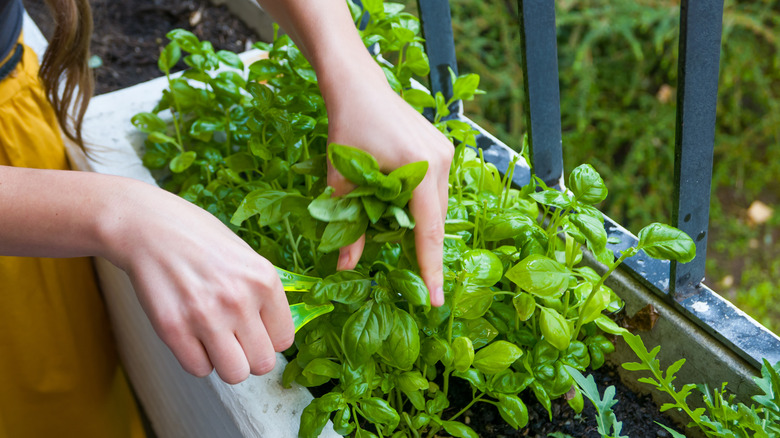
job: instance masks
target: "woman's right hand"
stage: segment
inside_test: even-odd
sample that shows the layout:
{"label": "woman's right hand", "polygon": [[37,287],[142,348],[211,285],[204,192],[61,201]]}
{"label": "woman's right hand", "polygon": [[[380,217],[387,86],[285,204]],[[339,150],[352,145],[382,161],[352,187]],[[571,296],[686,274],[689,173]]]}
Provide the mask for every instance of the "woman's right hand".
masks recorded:
{"label": "woman's right hand", "polygon": [[224,382],[233,384],[243,381],[251,374],[260,375],[270,371],[274,368],[276,354],[290,347],[294,339],[293,323],[284,291],[275,268],[216,218],[200,208],[174,195],[143,183],[125,181],[130,187],[123,195],[122,202],[102,221],[101,232],[108,250],[106,257],[129,275],[140,302],[157,333],[170,349],[186,371],[197,376],[207,376],[214,368]]}

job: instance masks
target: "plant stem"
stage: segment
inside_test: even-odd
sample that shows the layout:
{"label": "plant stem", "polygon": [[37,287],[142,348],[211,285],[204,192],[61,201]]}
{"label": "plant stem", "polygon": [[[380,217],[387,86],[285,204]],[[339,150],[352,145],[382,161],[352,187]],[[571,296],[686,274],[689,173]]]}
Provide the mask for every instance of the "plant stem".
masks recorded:
{"label": "plant stem", "polygon": [[171,81],[170,74],[168,70],[166,70],[166,76],[171,92],[170,94],[176,108],[176,114],[173,115],[173,121],[176,133],[177,139],[179,144],[177,145],[180,152],[184,152],[184,147],[181,136],[180,131],[179,125],[177,120],[177,116],[181,116],[180,106],[176,98],[171,85]]}
{"label": "plant stem", "polygon": [[[603,275],[592,289],[584,303],[581,307],[582,308],[586,307],[593,298],[604,282],[624,260],[634,255],[638,252],[638,248],[633,247],[624,251],[621,255],[610,267],[607,272]],[[580,312],[573,334],[573,338],[577,337],[582,326],[582,315]]]}
{"label": "plant stem", "polygon": [[292,229],[289,222],[289,218],[285,217],[284,222],[287,232],[287,234],[293,249],[293,259],[295,268],[295,272],[300,273],[300,267],[298,261],[300,259],[302,263],[302,259],[299,253],[297,243],[293,237]]}
{"label": "plant stem", "polygon": [[464,408],[449,419],[451,421],[453,421],[458,417],[464,413],[471,407],[476,403],[479,401],[487,402],[489,401],[483,400],[482,401],[482,397],[486,394],[482,393],[477,396],[471,401]]}

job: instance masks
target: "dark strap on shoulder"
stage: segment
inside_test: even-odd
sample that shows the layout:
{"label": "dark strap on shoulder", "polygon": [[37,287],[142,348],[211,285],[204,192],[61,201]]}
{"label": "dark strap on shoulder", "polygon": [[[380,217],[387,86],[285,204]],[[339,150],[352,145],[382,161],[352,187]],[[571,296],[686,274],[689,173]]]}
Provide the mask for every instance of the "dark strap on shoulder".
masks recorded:
{"label": "dark strap on shoulder", "polygon": [[0,81],[6,78],[16,67],[22,58],[24,45],[18,44],[15,49],[12,55],[4,64],[0,65]]}

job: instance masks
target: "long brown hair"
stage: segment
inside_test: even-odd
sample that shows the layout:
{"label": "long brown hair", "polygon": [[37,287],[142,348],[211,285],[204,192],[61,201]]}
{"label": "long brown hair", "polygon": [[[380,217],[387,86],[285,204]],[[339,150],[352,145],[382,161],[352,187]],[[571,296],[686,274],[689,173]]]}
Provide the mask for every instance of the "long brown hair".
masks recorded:
{"label": "long brown hair", "polygon": [[[81,129],[85,113],[94,88],[94,80],[88,64],[90,49],[90,41],[93,25],[91,9],[88,0],[45,0],[55,21],[55,28],[44,56],[39,75],[43,82],[47,95],[55,110],[58,121],[65,135],[83,148],[84,144]],[[68,114],[72,106],[72,117]]]}

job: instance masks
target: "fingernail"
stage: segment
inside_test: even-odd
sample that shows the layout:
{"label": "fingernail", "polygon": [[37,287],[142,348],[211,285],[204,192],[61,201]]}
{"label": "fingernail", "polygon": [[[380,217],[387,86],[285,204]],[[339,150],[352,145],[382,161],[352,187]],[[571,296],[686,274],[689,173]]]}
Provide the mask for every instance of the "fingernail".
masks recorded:
{"label": "fingernail", "polygon": [[444,296],[443,289],[442,287],[438,287],[435,291],[434,293],[436,305],[440,306],[444,304]]}

